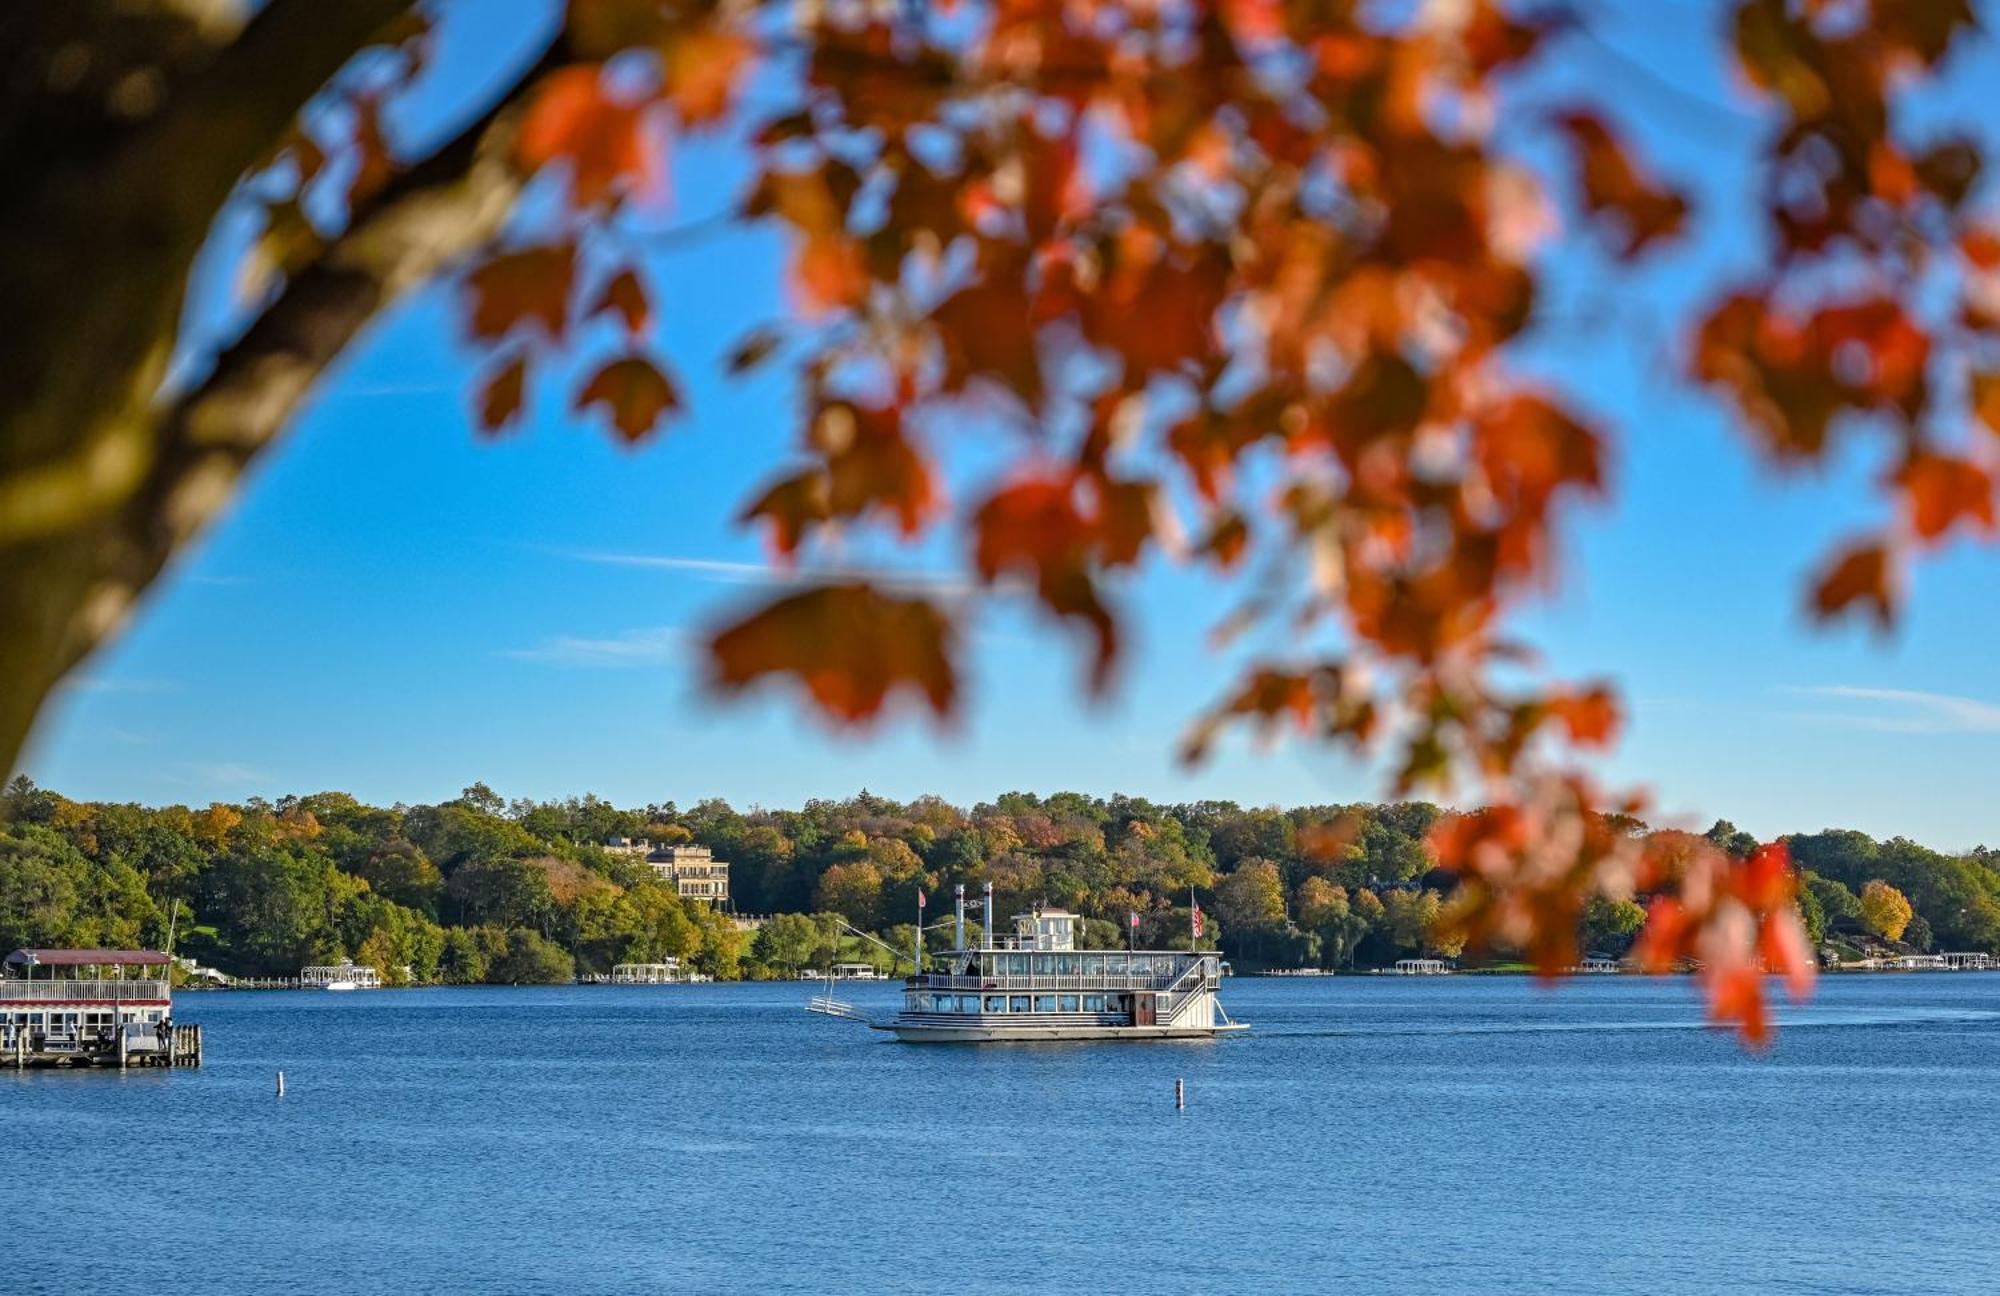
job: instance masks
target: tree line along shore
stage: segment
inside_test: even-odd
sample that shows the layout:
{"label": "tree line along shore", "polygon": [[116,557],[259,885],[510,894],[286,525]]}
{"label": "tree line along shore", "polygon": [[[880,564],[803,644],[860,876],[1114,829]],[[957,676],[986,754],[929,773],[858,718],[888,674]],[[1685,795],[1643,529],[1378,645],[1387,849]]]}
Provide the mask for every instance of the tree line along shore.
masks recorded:
{"label": "tree line along shore", "polygon": [[[561,983],[626,962],[673,960],[717,980],[789,976],[839,960],[891,965],[888,953],[846,934],[843,923],[876,934],[893,949],[910,949],[919,890],[931,897],[930,920],[948,915],[951,886],[993,884],[1000,918],[1040,901],[1082,913],[1090,945],[1118,948],[1131,938],[1144,948],[1188,948],[1191,894],[1205,911],[1202,948],[1218,948],[1241,968],[1357,968],[1414,956],[1458,957],[1466,952],[1436,925],[1452,887],[1426,846],[1442,810],[1424,802],[1253,808],[1219,800],[1166,805],[1124,796],[1010,793],[966,809],[931,796],[904,803],[866,793],[787,809],[738,810],[721,800],[622,809],[596,797],[507,802],[481,783],[440,804],[373,807],[339,791],[196,808],[74,801],[17,777],[0,794],[0,950],[32,946],[161,947],[173,922],[176,952],[239,977],[292,977],[304,966],[350,959],[374,967],[387,984]],[[1830,830],[1786,838],[1801,875],[1800,902],[1811,943],[1831,962],[1892,950],[2000,951],[2000,852],[1941,853],[1906,839]],[[684,898],[638,859],[603,848],[618,837],[704,846],[730,865],[733,910],[770,916],[752,933],[710,904]],[[1618,957],[1645,920],[1640,898],[1592,901],[1582,918],[1579,949]],[[1739,854],[1757,844],[1724,820],[1702,835]],[[1510,952],[1479,951],[1488,965],[1505,965]]]}

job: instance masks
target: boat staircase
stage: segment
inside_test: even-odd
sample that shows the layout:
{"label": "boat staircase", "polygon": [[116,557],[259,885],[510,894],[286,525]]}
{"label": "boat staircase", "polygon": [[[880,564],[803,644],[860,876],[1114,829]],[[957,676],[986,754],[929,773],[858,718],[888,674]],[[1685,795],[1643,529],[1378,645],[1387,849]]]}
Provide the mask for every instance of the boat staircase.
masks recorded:
{"label": "boat staircase", "polygon": [[865,1021],[865,1016],[853,1005],[834,997],[830,992],[825,994],[814,996],[809,1000],[807,1007],[808,1012],[817,1013],[842,1020]]}
{"label": "boat staircase", "polygon": [[1209,957],[1203,956],[1194,960],[1175,977],[1163,991],[1158,992],[1155,1002],[1156,1021],[1159,1026],[1174,1026],[1187,1006],[1201,993],[1215,989],[1215,979],[1209,975]]}

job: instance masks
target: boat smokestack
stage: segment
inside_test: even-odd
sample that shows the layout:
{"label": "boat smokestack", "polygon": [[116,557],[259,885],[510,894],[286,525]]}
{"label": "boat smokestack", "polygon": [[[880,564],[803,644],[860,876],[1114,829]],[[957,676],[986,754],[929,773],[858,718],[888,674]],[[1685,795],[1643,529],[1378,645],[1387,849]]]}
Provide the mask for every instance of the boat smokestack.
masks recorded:
{"label": "boat smokestack", "polygon": [[991,881],[984,883],[982,911],[983,927],[983,949],[993,949],[993,887]]}
{"label": "boat smokestack", "polygon": [[962,951],[965,947],[965,890],[962,883],[955,885],[955,948]]}

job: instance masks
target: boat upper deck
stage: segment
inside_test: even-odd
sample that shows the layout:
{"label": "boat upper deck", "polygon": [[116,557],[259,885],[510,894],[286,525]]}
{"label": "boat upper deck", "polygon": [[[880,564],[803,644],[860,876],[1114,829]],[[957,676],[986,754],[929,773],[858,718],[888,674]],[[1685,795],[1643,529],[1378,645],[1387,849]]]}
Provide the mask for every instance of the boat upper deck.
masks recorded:
{"label": "boat upper deck", "polygon": [[1198,962],[1206,965],[1199,972],[1206,979],[1220,978],[1220,959],[1215,954],[1180,951],[1089,951],[1023,952],[1004,950],[956,950],[935,957],[944,968],[908,978],[910,987],[946,990],[1156,990],[1171,987]]}
{"label": "boat upper deck", "polygon": [[169,958],[160,952],[86,949],[19,949],[7,955],[0,967],[0,1004],[164,1004],[170,999],[170,984],[164,975]]}

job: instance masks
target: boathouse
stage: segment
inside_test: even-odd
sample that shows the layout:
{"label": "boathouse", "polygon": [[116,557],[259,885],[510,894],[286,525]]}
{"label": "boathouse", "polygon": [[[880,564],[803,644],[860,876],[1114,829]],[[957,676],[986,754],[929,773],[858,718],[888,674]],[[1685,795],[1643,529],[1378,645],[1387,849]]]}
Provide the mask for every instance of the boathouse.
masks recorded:
{"label": "boathouse", "polygon": [[92,1065],[145,1066],[200,1065],[199,1027],[173,1025],[168,954],[152,951],[36,948],[13,950],[0,965],[0,1061],[18,1068],[33,1065]]}

